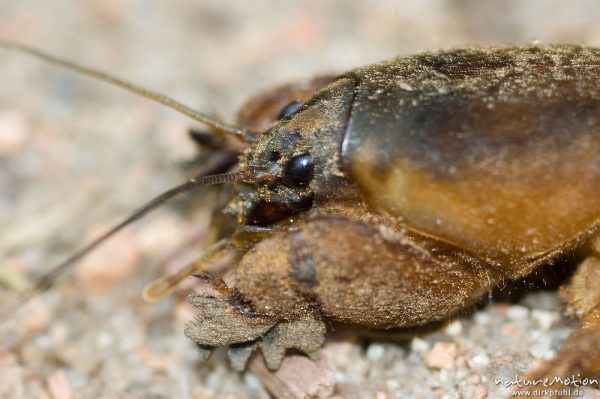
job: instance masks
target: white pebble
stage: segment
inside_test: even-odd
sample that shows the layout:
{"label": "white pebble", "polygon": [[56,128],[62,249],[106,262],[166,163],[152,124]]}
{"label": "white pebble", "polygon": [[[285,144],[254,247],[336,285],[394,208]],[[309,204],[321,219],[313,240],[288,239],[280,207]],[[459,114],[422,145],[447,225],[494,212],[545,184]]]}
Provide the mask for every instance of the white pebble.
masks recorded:
{"label": "white pebble", "polygon": [[412,351],[415,352],[419,353],[427,351],[429,348],[429,343],[424,340],[419,338],[415,338],[412,340],[411,347]]}
{"label": "white pebble", "polygon": [[438,378],[440,383],[444,384],[450,382],[451,380],[451,376],[448,370],[442,369],[441,369],[438,374]]}
{"label": "white pebble", "polygon": [[491,319],[490,315],[486,313],[480,312],[478,313],[476,313],[474,318],[476,323],[480,325],[486,325],[490,323]]}
{"label": "white pebble", "polygon": [[255,391],[259,391],[262,387],[262,385],[260,381],[256,375],[252,373],[246,372],[248,373],[244,373],[244,381],[247,386],[252,390]]}
{"label": "white pebble", "polygon": [[556,313],[538,309],[534,309],[531,313],[532,317],[538,324],[542,330],[548,330],[552,325],[560,317]]}
{"label": "white pebble", "polygon": [[341,371],[336,371],[334,374],[336,383],[342,384],[347,382],[348,379],[346,373]]}
{"label": "white pebble", "polygon": [[372,362],[376,361],[380,359],[384,356],[385,352],[385,347],[381,344],[370,344],[367,350],[366,355],[367,359]]}
{"label": "white pebble", "polygon": [[97,349],[102,350],[110,348],[114,343],[114,338],[112,334],[110,332],[106,331],[100,331],[96,336],[96,343]]}
{"label": "white pebble", "polygon": [[468,364],[470,368],[477,371],[481,371],[487,367],[489,363],[489,357],[485,354],[479,354],[472,357],[468,360]]}
{"label": "white pebble", "polygon": [[446,333],[452,336],[455,336],[461,334],[463,329],[462,324],[460,320],[456,320],[446,326]]}
{"label": "white pebble", "polygon": [[550,340],[544,337],[540,337],[532,343],[529,348],[529,352],[534,358],[539,359],[546,359],[549,355],[551,344]]}
{"label": "white pebble", "polygon": [[507,312],[507,315],[509,319],[514,321],[519,320],[523,320],[527,318],[529,314],[529,309],[523,306],[518,305],[514,305],[509,308]]}
{"label": "white pebble", "polygon": [[5,156],[14,156],[26,146],[28,135],[30,128],[27,122],[23,116],[17,112],[11,111],[4,111],[0,113],[0,155]]}

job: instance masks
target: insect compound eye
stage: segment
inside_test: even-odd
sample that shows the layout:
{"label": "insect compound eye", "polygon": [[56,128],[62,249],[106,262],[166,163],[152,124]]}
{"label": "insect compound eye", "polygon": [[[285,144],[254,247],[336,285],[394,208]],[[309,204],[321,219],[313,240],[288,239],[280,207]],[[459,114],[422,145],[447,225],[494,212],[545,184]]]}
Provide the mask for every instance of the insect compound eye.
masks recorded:
{"label": "insect compound eye", "polygon": [[294,188],[302,188],[307,186],[313,178],[314,172],[314,164],[311,154],[305,153],[294,157],[288,161],[284,169],[283,176],[283,182],[288,186]]}
{"label": "insect compound eye", "polygon": [[277,118],[279,120],[283,119],[289,116],[295,112],[302,106],[302,102],[295,100],[286,105],[281,111]]}

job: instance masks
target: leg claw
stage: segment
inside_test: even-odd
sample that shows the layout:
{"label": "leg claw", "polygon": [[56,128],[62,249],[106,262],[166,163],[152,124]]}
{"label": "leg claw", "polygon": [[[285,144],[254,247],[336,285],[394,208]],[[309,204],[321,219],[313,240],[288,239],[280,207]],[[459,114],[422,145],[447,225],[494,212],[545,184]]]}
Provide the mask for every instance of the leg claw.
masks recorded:
{"label": "leg claw", "polygon": [[288,349],[297,349],[315,360],[324,341],[326,329],[324,323],[312,315],[307,315],[298,319],[286,321],[278,321],[271,318],[258,315],[248,311],[247,303],[241,302],[235,294],[229,295],[224,288],[219,296],[205,296],[197,294],[190,295],[188,299],[199,311],[194,321],[189,323],[185,331],[186,336],[195,341],[201,349],[203,358],[208,358],[216,346],[229,346],[228,355],[233,369],[240,371],[244,369],[250,356],[258,346],[262,351],[267,367],[272,370],[278,369]]}

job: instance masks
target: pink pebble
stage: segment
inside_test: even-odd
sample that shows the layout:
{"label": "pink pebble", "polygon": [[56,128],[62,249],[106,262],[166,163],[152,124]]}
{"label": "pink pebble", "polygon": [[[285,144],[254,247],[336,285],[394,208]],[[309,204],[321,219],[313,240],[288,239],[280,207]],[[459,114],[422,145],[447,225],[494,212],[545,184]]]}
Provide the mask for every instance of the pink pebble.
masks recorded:
{"label": "pink pebble", "polygon": [[5,156],[13,156],[20,152],[26,143],[29,129],[28,123],[20,113],[11,111],[5,111],[0,114],[0,155]]}
{"label": "pink pebble", "polygon": [[[125,280],[135,274],[140,262],[140,253],[134,236],[129,232],[123,231],[113,237],[102,246],[88,256],[76,270],[76,276],[79,282],[83,284],[89,290],[97,294],[106,294],[114,284]],[[91,236],[95,237],[105,230],[99,229]]]}
{"label": "pink pebble", "polygon": [[24,323],[26,331],[33,334],[38,333],[46,328],[50,323],[52,316],[52,312],[46,303],[45,303],[38,297],[33,299],[27,303],[23,312],[25,316]]}
{"label": "pink pebble", "polygon": [[451,369],[454,367],[457,350],[456,344],[449,342],[439,342],[434,345],[432,349],[424,353],[424,360],[427,366],[434,369]]}

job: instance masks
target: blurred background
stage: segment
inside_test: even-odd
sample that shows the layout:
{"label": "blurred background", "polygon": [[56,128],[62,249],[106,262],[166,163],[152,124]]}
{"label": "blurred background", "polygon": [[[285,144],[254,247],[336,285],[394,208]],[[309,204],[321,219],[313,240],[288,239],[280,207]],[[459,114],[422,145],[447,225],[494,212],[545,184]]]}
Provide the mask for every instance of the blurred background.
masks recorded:
{"label": "blurred background", "polygon": [[[600,3],[592,0],[531,0],[527,1],[433,0],[307,1],[299,2],[214,0],[197,2],[181,0],[0,0],[0,37],[30,44],[59,56],[105,70],[171,96],[188,105],[231,121],[243,100],[260,89],[294,79],[344,70],[396,56],[440,48],[540,42],[600,45]],[[0,280],[16,290],[25,286],[31,275],[39,274],[103,228],[159,192],[178,183],[182,177],[178,163],[193,155],[194,149],[187,137],[187,127],[194,125],[186,117],[108,85],[54,67],[18,53],[0,50]],[[139,293],[144,284],[168,268],[156,259],[171,259],[180,253],[182,243],[201,243],[207,224],[201,205],[195,215],[166,209],[127,231],[50,293],[38,298],[0,330],[0,397],[156,397],[208,398],[233,397],[269,397],[257,375],[230,373],[222,354],[203,367],[181,331],[191,312],[175,298],[151,306],[141,302]],[[367,357],[385,350],[382,359],[406,361],[411,349],[385,344],[369,352],[361,342],[349,342],[334,350],[348,358],[337,363],[338,396],[345,397],[398,397],[407,392],[440,397],[469,396],[458,385],[468,377],[455,374],[429,377],[423,362],[413,365],[414,375],[400,365],[396,375],[384,375],[390,364]],[[468,388],[485,398],[502,394],[487,382],[474,379]],[[537,359],[517,345],[508,351],[527,367]],[[548,338],[549,348],[573,327],[566,321],[555,324],[557,337]],[[500,371],[486,365],[482,370],[469,369],[471,373],[495,376]],[[1,304],[13,299],[14,292],[0,291]],[[546,311],[559,310],[558,302],[551,298]],[[482,312],[508,311],[491,307]]]}

